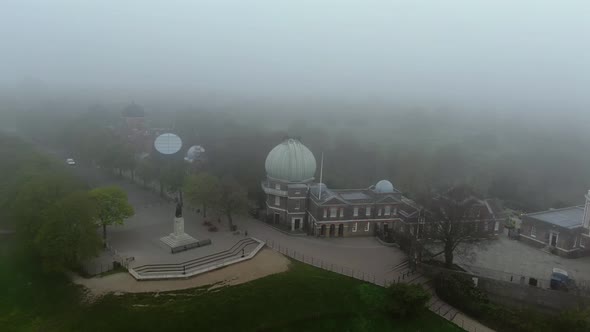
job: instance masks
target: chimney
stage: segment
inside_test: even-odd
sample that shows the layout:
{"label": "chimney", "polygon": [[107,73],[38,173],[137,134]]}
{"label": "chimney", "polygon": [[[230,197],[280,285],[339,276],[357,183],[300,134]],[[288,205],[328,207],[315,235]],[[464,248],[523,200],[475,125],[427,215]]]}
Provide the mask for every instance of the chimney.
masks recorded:
{"label": "chimney", "polygon": [[585,196],[586,200],[585,205],[584,212],[583,227],[587,229],[590,229],[590,189],[587,194]]}

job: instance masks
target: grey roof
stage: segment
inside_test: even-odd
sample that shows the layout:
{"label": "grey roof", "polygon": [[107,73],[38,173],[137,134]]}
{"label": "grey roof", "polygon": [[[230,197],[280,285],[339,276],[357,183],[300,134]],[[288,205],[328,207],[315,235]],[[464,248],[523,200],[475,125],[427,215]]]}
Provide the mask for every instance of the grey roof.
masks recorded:
{"label": "grey roof", "polygon": [[364,200],[372,198],[362,192],[347,192],[345,193],[340,193],[340,195],[343,199],[348,200]]}
{"label": "grey roof", "polygon": [[583,222],[584,206],[576,206],[560,209],[550,210],[541,212],[533,213],[525,215],[527,217],[562,227],[570,229],[582,227]]}

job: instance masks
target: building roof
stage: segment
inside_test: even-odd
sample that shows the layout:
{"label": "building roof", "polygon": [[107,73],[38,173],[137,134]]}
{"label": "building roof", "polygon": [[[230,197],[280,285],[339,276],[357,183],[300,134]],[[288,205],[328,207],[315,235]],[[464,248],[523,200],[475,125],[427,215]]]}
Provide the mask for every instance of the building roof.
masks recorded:
{"label": "building roof", "polygon": [[348,201],[353,200],[363,200],[370,199],[370,197],[364,193],[362,192],[343,192],[345,193],[340,193],[340,197]]}
{"label": "building roof", "polygon": [[576,206],[572,207],[551,210],[528,214],[524,216],[530,218],[540,221],[566,228],[571,229],[582,227],[583,222],[584,208],[583,206]]}
{"label": "building roof", "polygon": [[288,138],[271,150],[266,158],[265,165],[267,176],[274,179],[290,182],[305,182],[313,180],[316,170],[316,161],[312,152],[297,139]]}

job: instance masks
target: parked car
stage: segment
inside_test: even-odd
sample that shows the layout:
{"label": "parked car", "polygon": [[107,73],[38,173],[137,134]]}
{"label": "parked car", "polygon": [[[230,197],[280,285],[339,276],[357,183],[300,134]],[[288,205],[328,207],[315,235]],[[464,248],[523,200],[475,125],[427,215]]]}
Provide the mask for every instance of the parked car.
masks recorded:
{"label": "parked car", "polygon": [[77,165],[76,164],[76,163],[74,159],[70,158],[68,158],[67,160],[66,158],[66,163],[71,166]]}
{"label": "parked car", "polygon": [[569,274],[565,270],[558,268],[553,268],[550,281],[550,288],[554,290],[558,290],[567,291],[571,290],[575,288],[575,283],[573,279],[569,277]]}

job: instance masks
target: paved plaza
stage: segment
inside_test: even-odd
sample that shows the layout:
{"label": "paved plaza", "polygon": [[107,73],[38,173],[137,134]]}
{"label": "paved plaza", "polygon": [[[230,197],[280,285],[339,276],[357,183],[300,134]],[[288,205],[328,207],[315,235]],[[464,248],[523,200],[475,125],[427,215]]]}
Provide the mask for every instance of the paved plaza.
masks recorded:
{"label": "paved plaza", "polygon": [[575,259],[565,258],[545,252],[540,249],[530,246],[517,240],[509,239],[504,233],[496,240],[490,241],[486,246],[481,249],[476,249],[477,253],[474,262],[466,260],[461,257],[457,257],[457,262],[467,267],[474,272],[480,274],[500,278],[509,274],[519,275],[536,278],[540,280],[549,280],[552,268],[557,267],[565,270],[575,279],[582,281],[590,281],[590,257],[579,258]]}

